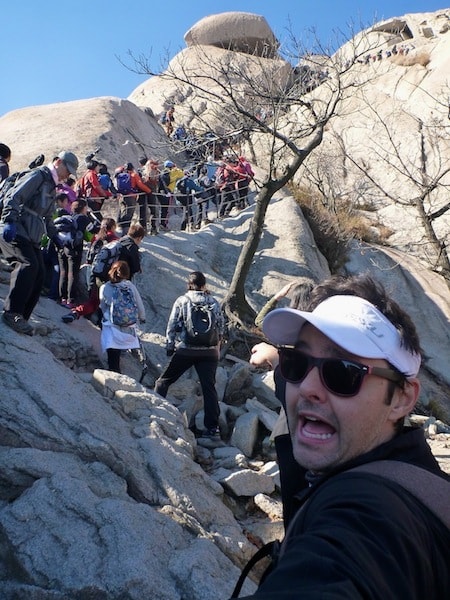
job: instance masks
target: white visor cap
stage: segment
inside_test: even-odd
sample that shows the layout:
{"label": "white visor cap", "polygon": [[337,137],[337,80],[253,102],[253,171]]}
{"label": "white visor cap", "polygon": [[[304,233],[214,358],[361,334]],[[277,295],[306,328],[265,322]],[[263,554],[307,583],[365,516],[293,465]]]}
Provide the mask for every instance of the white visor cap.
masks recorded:
{"label": "white visor cap", "polygon": [[400,334],[394,326],[376,307],[366,300],[358,296],[342,295],[334,295],[321,302],[311,313],[290,308],[275,309],[266,316],[263,323],[263,331],[271,343],[277,346],[295,346],[298,341],[299,333],[306,321],[310,323],[326,336],[345,350],[359,357],[382,359],[386,360],[407,377],[415,377],[419,370],[421,362],[420,355],[409,351],[402,346]]}

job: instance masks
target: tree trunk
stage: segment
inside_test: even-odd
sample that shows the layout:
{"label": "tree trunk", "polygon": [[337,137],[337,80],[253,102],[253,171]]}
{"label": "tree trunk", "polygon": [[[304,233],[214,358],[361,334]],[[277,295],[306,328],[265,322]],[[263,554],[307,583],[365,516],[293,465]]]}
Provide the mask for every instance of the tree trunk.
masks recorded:
{"label": "tree trunk", "polygon": [[245,294],[245,283],[262,235],[263,227],[267,210],[269,203],[273,196],[286,182],[277,181],[268,181],[261,189],[256,198],[254,213],[246,240],[242,248],[236,265],[231,283],[227,294],[223,302],[223,307],[228,317],[232,323],[237,324],[246,329],[251,328],[254,324],[255,313],[248,303]]}

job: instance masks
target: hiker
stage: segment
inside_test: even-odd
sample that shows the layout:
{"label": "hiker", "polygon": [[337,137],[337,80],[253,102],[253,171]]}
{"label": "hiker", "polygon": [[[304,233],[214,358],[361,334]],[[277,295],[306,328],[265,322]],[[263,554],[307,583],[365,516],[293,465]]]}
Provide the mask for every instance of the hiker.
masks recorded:
{"label": "hiker", "polygon": [[88,208],[87,201],[83,199],[79,199],[72,204],[71,209],[73,214],[60,217],[53,222],[58,226],[58,220],[62,221],[62,227],[65,221],[69,223],[70,229],[62,229],[59,234],[60,246],[58,250],[59,276],[59,304],[66,308],[74,308],[80,300],[79,281],[79,276],[83,253],[83,242],[91,240],[97,227],[97,223],[88,213]]}
{"label": "hiker", "polygon": [[[133,163],[127,163],[115,170],[116,187],[121,196],[119,214],[117,220],[118,227],[121,229],[122,235],[126,235],[131,225],[137,202],[138,193],[151,194],[150,188],[142,182],[141,178],[134,168]],[[146,227],[143,226],[145,232]]]}
{"label": "hiker", "polygon": [[248,198],[249,186],[254,177],[254,172],[248,160],[243,156],[239,156],[237,164],[235,165],[235,169],[238,174],[238,177],[236,182],[236,186],[238,193],[238,208],[242,210],[248,205]]}
{"label": "hiker", "polygon": [[170,137],[173,132],[174,128],[173,124],[175,119],[174,114],[174,108],[172,105],[166,112],[165,117],[165,121],[164,123],[166,131],[168,137]]}
{"label": "hiker", "polygon": [[219,166],[216,172],[215,183],[220,200],[218,210],[218,218],[228,217],[233,207],[237,206],[237,194],[236,183],[239,176],[234,167],[237,163],[237,158],[232,157],[228,157],[227,161],[220,161]]}
{"label": "hiker", "polygon": [[141,179],[142,183],[148,187],[150,191],[149,193],[143,193],[139,194],[137,201],[139,208],[139,222],[144,228],[147,232],[148,214],[148,210],[152,203],[152,190],[148,178],[147,171],[145,167],[149,159],[144,155],[139,158],[139,165],[137,172]]}
{"label": "hiker", "polygon": [[[187,285],[188,289],[187,293],[177,298],[172,308],[166,330],[166,352],[171,361],[155,383],[155,391],[165,398],[169,387],[190,368],[194,366],[200,381],[204,402],[204,428],[202,437],[220,441],[219,420],[219,405],[215,382],[216,372],[219,360],[219,350],[224,331],[224,319],[218,302],[207,289],[205,276],[202,272],[196,271],[189,274]],[[202,318],[210,322],[201,334],[194,318],[195,304],[207,311]],[[197,332],[199,338],[197,341],[195,332]]]}
{"label": "hiker", "polygon": [[120,356],[122,350],[139,348],[140,344],[136,327],[137,322],[145,323],[145,308],[141,297],[136,287],[130,280],[130,270],[126,261],[118,261],[113,263],[109,272],[109,281],[102,285],[99,290],[100,306],[102,313],[102,321],[101,342],[102,350],[107,353],[108,369],[115,372],[120,373]]}
{"label": "hiker", "polygon": [[[41,248],[46,270],[43,288],[41,293],[46,295],[50,299],[57,301],[60,299],[59,292],[59,272],[58,249],[53,242],[44,235]],[[65,215],[70,215],[70,205],[68,196],[63,192],[58,192],[55,198],[56,210],[53,216],[53,220]],[[60,190],[59,186],[57,186],[56,190]]]}
{"label": "hiker", "polygon": [[[192,224],[193,226],[193,203],[194,199],[192,193],[197,193],[199,194],[204,191],[204,188],[197,184],[192,177],[189,171],[186,170],[181,178],[176,181],[175,187],[174,191],[175,191],[177,201],[184,207],[183,220],[180,227],[181,230],[189,229]],[[197,211],[196,214],[196,221],[195,226],[197,223]]]}
{"label": "hiker", "polygon": [[67,196],[69,203],[69,207],[77,200],[78,196],[76,190],[75,191],[76,180],[73,176],[69,176],[66,181],[62,182],[57,185],[57,194],[63,193]]}
{"label": "hiker", "polygon": [[158,189],[161,211],[160,230],[168,230],[168,212],[170,204],[170,201],[173,196],[177,180],[182,178],[185,172],[177,166],[172,160],[166,160],[163,164],[163,171],[159,174]]}
{"label": "hiker", "polygon": [[160,173],[158,161],[153,159],[148,159],[142,169],[142,181],[150,188],[151,193],[148,197],[148,206],[150,213],[150,217],[151,221],[150,226],[150,231],[151,235],[156,235],[158,232],[158,226],[160,205],[157,198],[159,177]]}
{"label": "hiker", "polygon": [[108,190],[103,188],[99,182],[98,175],[100,164],[97,160],[91,159],[86,163],[87,170],[80,180],[78,187],[78,197],[84,198],[87,200],[88,206],[94,215],[100,222],[103,218],[101,211],[105,199],[111,196],[113,194]]}
{"label": "hiker", "polygon": [[64,181],[71,174],[75,176],[78,166],[78,159],[71,151],[62,151],[49,165],[39,167],[22,176],[6,195],[0,223],[0,248],[4,257],[13,268],[11,275],[9,292],[4,303],[3,321],[15,331],[28,335],[33,335],[33,329],[28,321],[39,299],[45,276],[45,267],[41,250],[41,241],[45,231],[51,240],[59,244],[57,232],[52,219],[55,208],[55,191],[57,183]]}
{"label": "hiker", "polygon": [[110,193],[114,199],[117,196],[118,192],[114,185],[110,174],[108,170],[108,166],[104,163],[99,163],[98,172],[98,180],[102,188],[110,192]]}
{"label": "hiker", "polygon": [[[137,273],[141,271],[139,251],[139,246],[145,236],[145,231],[140,224],[133,224],[130,228],[127,235],[119,239],[116,233],[116,223],[114,219],[104,219],[102,222],[102,227],[97,235],[93,240],[87,256],[92,266],[89,282],[89,298],[87,302],[77,305],[68,313],[62,316],[62,321],[67,324],[71,323],[82,316],[89,317],[97,312],[99,305],[99,298],[98,291],[101,284],[107,282],[109,269],[113,261],[122,260],[127,262],[130,272],[130,280]],[[117,252],[106,266],[106,271],[104,276],[96,275],[93,269],[96,255],[100,253],[102,246],[118,241]]]}
{"label": "hiker", "polygon": [[9,147],[4,143],[0,143],[0,182],[7,178],[10,175],[9,164],[11,157],[11,151]]}
{"label": "hiker", "polygon": [[[347,277],[333,277],[313,289],[308,312],[285,307],[271,311],[264,320],[263,331],[270,342],[279,348],[279,370],[286,382],[285,403],[290,433],[276,438],[286,532],[277,563],[251,597],[256,599],[281,598],[445,598],[450,588],[448,554],[450,531],[409,489],[413,486],[419,496],[421,489],[432,495],[428,477],[434,478],[435,485],[446,487],[450,479],[440,468],[427,443],[422,429],[405,426],[404,419],[417,403],[420,387],[417,376],[421,362],[420,342],[410,317],[386,293],[383,287],[367,275]],[[406,470],[414,466],[421,467],[412,475]],[[402,485],[393,478],[403,473]],[[443,500],[441,510],[448,507],[447,500]],[[361,465],[359,472],[351,469]]]}
{"label": "hiker", "polygon": [[212,180],[208,175],[208,169],[205,163],[201,166],[197,180],[198,185],[204,188],[204,190],[198,200],[198,208],[196,225],[206,225],[212,222],[209,218],[210,201],[217,207],[217,194],[214,177]]}

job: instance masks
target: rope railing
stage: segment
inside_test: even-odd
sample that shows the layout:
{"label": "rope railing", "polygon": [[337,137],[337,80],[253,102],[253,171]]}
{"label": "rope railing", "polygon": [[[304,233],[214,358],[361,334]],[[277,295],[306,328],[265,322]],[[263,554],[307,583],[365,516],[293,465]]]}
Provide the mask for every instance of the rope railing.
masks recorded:
{"label": "rope railing", "polygon": [[[108,197],[86,197],[86,201],[93,201],[102,205],[98,212],[104,217],[111,217],[117,220],[119,226],[128,229],[132,222],[140,221],[139,214],[135,214],[137,208],[143,208],[139,201],[139,197],[147,197],[145,203],[146,225],[153,230],[164,229],[169,229],[168,222],[178,221],[178,226],[186,221],[186,227],[189,231],[197,227],[201,221],[209,222],[208,213],[211,203],[217,218],[221,219],[229,214],[232,208],[239,205],[243,202],[248,205],[247,197],[250,186],[250,182],[245,186],[238,188],[235,182],[230,182],[228,186],[215,184],[203,188],[202,192],[195,192],[191,194],[182,194],[176,191],[172,192],[151,192],[151,194],[141,191],[124,194],[119,193]],[[132,217],[119,219],[122,199],[128,197],[136,197],[136,206],[129,206],[128,210],[133,212]],[[179,198],[188,199],[184,205]],[[123,211],[126,213],[126,206]]]}

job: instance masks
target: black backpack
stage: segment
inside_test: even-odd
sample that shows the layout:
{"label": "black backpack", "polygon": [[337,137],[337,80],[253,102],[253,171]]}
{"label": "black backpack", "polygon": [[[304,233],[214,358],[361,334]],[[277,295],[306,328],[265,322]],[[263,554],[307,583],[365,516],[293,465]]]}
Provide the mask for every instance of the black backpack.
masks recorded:
{"label": "black backpack", "polygon": [[214,303],[210,302],[205,298],[199,302],[194,302],[188,296],[184,296],[188,299],[187,306],[187,310],[184,323],[185,329],[185,341],[188,346],[204,346],[209,347],[218,345],[219,340],[219,334],[217,316]]}
{"label": "black backpack", "polygon": [[175,187],[175,191],[180,194],[185,195],[187,194],[187,176],[182,177],[182,178],[177,180]]}
{"label": "black backpack", "polygon": [[7,194],[23,176],[31,172],[28,168],[27,170],[16,172],[8,176],[8,177],[1,181],[0,186],[0,218],[2,213],[4,204],[4,200]]}
{"label": "black backpack", "polygon": [[53,222],[58,233],[58,236],[64,247],[73,248],[82,245],[84,237],[83,231],[79,230],[77,226],[77,221],[73,215],[67,214],[56,218]]}
{"label": "black backpack", "polygon": [[28,169],[22,171],[18,171],[10,175],[4,179],[0,183],[0,217],[2,212],[4,199],[9,190],[13,188],[18,180],[28,173],[42,165],[45,159],[44,155],[40,154],[28,165]]}
{"label": "black backpack", "polygon": [[96,255],[97,255],[103,246],[105,241],[101,239],[97,239],[91,243],[88,249],[86,257],[86,263],[90,265],[92,265]]}
{"label": "black backpack", "polygon": [[122,249],[122,245],[120,244],[120,240],[114,240],[114,241],[104,244],[94,258],[92,264],[92,274],[97,278],[104,282],[108,281],[108,273],[113,263],[119,260]]}

